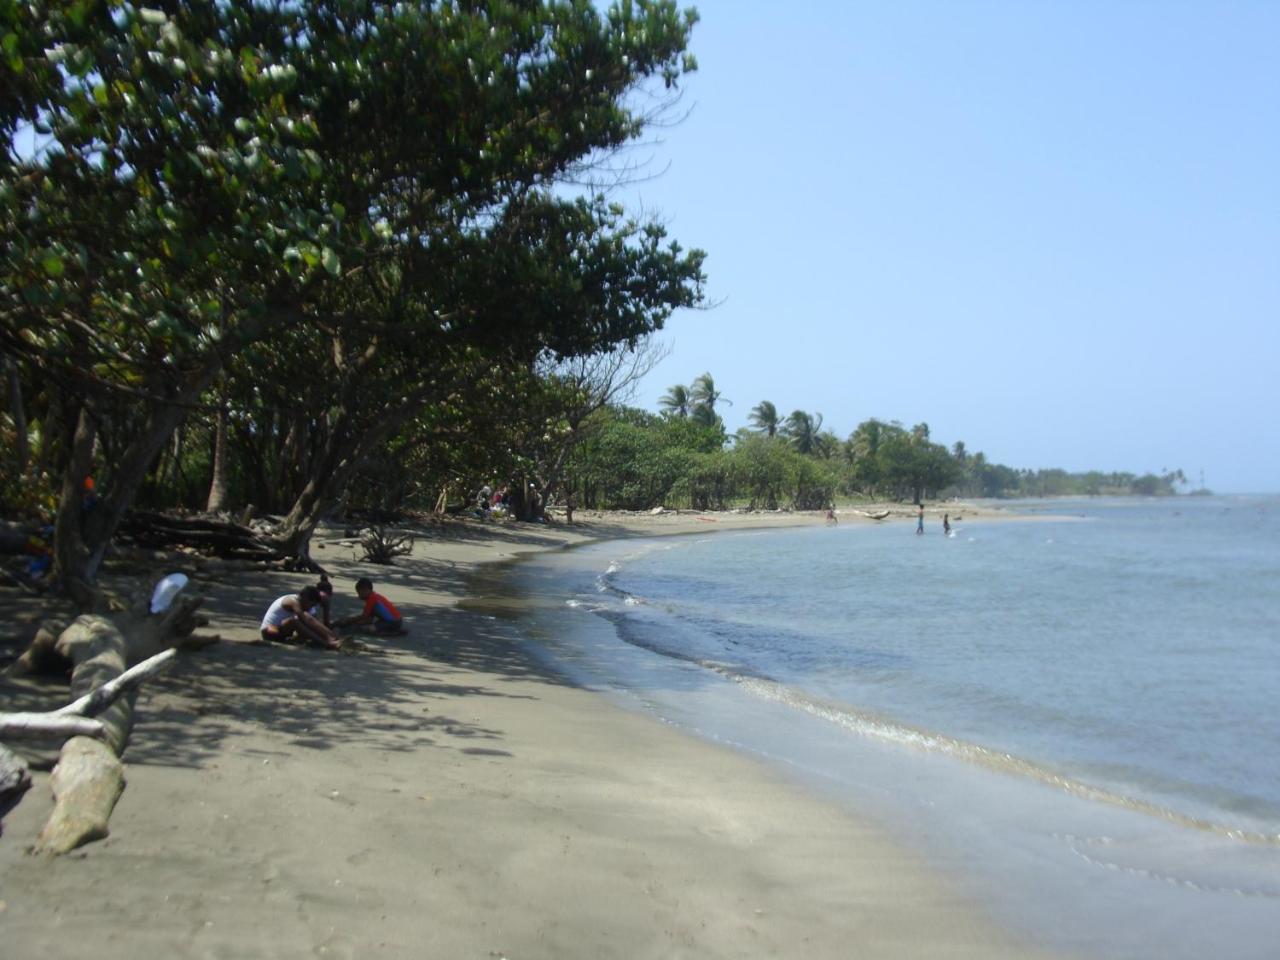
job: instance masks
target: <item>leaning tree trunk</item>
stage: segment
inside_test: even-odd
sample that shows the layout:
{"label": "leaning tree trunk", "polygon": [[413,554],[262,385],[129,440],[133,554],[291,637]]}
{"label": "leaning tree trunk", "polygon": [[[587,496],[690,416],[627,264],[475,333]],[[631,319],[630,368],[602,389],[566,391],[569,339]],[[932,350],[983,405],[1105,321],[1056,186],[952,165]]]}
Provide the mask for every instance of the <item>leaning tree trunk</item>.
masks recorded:
{"label": "leaning tree trunk", "polygon": [[83,609],[92,609],[94,601],[93,581],[98,564],[90,559],[92,552],[83,535],[84,503],[84,481],[89,472],[96,435],[96,425],[87,408],[80,406],[78,413],[67,464],[64,470],[54,532],[54,575],[66,593]]}
{"label": "leaning tree trunk", "polygon": [[312,465],[310,478],[288,513],[271,537],[272,545],[278,550],[301,561],[304,567],[310,565],[309,546],[314,530],[330,507],[344,496],[349,484],[361,462],[376,449],[419,409],[419,401],[412,399],[404,400],[398,410],[381,409],[368,426],[358,430],[347,408],[342,407],[334,414],[327,443]]}
{"label": "leaning tree trunk", "polygon": [[57,520],[55,525],[54,576],[69,595],[86,609],[90,609],[94,601],[94,585],[107,547],[157,454],[171,438],[192,404],[196,402],[218,373],[221,359],[211,355],[200,369],[194,372],[177,395],[166,401],[153,401],[146,421],[114,465],[114,471],[91,510],[84,510],[83,481],[88,472],[96,432],[91,412],[86,406],[80,406],[71,452],[63,479]]}

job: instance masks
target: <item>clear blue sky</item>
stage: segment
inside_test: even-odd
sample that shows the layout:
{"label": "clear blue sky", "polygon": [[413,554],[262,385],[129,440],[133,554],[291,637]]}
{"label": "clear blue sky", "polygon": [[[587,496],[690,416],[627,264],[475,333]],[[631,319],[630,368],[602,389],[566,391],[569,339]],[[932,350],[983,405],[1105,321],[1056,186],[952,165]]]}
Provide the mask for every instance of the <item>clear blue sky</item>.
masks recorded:
{"label": "clear blue sky", "polygon": [[803,2],[703,0],[692,44],[700,69],[684,83],[685,122],[660,134],[651,169],[666,171],[620,197],[660,214],[683,245],[705,248],[714,311],[680,313],[663,334],[673,352],[642,385],[634,403],[653,410],[665,389],[709,371],[733,405],[723,411],[732,431],[761,399],[825,415],[825,424],[843,438],[866,417],[929,423],[935,442],[965,444],[1013,467],[1150,471],[1179,467],[1219,491],[1280,491],[1280,36],[1280,2],[1145,0]]}

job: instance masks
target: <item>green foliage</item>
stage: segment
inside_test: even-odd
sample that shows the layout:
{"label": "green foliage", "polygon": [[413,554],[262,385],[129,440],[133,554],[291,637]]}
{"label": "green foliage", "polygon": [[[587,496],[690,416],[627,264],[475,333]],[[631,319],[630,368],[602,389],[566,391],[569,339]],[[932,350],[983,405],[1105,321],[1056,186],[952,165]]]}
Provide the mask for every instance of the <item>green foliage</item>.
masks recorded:
{"label": "green foliage", "polygon": [[746,498],[751,509],[819,509],[828,505],[833,499],[837,481],[832,465],[816,457],[802,453],[793,442],[779,436],[746,435],[741,437],[729,455],[736,496]]}
{"label": "green foliage", "polygon": [[[584,507],[640,510],[666,504],[674,494],[687,502],[699,487],[695,476],[707,467],[706,459],[720,449],[718,433],[687,418],[665,418],[630,408],[608,408],[596,414],[599,422],[591,437],[574,453],[571,473],[576,479],[579,504]],[[684,483],[679,492],[674,492],[677,483]]]}
{"label": "green foliage", "polygon": [[768,437],[773,437],[778,434],[781,423],[781,419],[776,407],[772,402],[764,400],[751,409],[749,419],[752,426],[756,432],[761,433]]}
{"label": "green foliage", "polygon": [[[156,456],[224,371],[241,468],[261,494],[308,500],[300,524],[338,495],[362,462],[433,403],[455,408],[471,395],[477,369],[526,369],[543,356],[572,357],[635,342],[702,297],[702,254],[670,240],[660,223],[636,219],[597,197],[571,197],[556,186],[642,133],[656,102],[637,95],[652,81],[669,90],[696,65],[685,49],[697,15],[666,0],[621,3],[603,12],[591,1],[379,5],[333,0],[302,4],[76,3],[0,4],[0,229],[14,241],[0,249],[0,347],[25,369],[66,391],[68,425],[86,408],[109,468],[111,509],[94,513],[99,542],[152,470],[152,493],[182,473],[155,474]],[[15,147],[20,133],[34,129],[38,150],[27,156]]]}

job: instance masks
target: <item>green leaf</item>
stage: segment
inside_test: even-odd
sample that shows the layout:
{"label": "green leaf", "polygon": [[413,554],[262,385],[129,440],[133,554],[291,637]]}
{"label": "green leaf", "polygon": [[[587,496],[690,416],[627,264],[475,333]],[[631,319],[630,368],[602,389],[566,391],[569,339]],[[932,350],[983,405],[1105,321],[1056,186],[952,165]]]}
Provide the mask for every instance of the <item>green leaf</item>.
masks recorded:
{"label": "green leaf", "polygon": [[45,253],[42,259],[41,264],[46,274],[53,278],[59,278],[64,274],[65,268],[61,258],[55,253],[51,251]]}
{"label": "green leaf", "polygon": [[322,263],[327,272],[335,276],[339,273],[341,266],[340,260],[337,254],[330,248],[326,246],[322,252]]}

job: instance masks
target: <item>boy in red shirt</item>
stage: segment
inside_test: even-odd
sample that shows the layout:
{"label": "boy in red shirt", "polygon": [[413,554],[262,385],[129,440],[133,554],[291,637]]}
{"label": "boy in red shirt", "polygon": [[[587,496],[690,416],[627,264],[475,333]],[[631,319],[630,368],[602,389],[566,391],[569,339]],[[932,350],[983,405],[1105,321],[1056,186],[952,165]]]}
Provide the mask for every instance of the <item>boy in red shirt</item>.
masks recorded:
{"label": "boy in red shirt", "polygon": [[372,581],[367,578],[361,578],[356,582],[355,590],[364,603],[363,612],[337,622],[337,626],[372,625],[375,633],[382,634],[400,634],[405,632],[401,615],[395,606],[384,596],[374,591]]}

